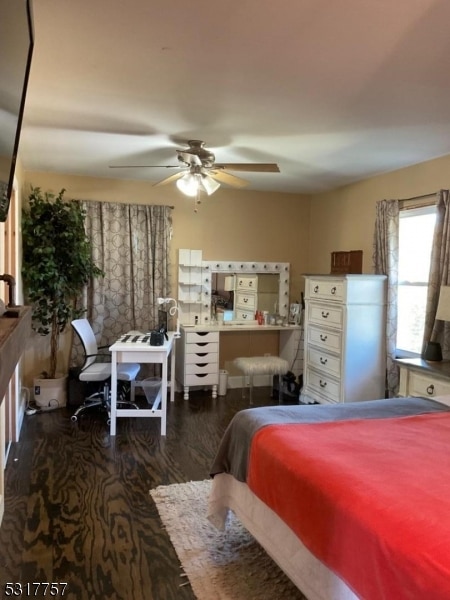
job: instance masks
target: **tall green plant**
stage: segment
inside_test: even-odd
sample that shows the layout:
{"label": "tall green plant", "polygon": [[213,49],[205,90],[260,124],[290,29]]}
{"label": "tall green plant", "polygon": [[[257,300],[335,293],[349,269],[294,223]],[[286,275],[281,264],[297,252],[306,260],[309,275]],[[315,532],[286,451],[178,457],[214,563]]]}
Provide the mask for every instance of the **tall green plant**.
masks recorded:
{"label": "tall green plant", "polygon": [[84,226],[85,214],[79,201],[64,201],[64,187],[57,196],[48,192],[42,193],[39,187],[32,187],[28,200],[29,206],[22,211],[22,237],[23,251],[22,274],[27,301],[33,306],[33,328],[43,336],[50,334],[50,369],[44,375],[50,378],[55,378],[60,334],[71,320],[80,316],[84,311],[76,307],[76,300],[91,278],[102,276],[102,272],[93,262],[90,242],[86,235]]}

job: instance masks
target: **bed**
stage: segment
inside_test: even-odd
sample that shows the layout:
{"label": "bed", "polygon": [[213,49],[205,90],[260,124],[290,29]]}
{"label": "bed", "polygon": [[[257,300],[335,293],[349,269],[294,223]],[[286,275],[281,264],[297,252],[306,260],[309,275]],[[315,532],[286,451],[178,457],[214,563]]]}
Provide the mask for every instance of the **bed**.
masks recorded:
{"label": "bed", "polygon": [[212,483],[208,517],[218,528],[224,528],[229,510],[233,511],[246,527],[309,600],[448,600],[450,596],[450,396],[432,399],[424,398],[400,398],[335,405],[281,406],[247,409],[237,413],[226,430],[211,469]]}

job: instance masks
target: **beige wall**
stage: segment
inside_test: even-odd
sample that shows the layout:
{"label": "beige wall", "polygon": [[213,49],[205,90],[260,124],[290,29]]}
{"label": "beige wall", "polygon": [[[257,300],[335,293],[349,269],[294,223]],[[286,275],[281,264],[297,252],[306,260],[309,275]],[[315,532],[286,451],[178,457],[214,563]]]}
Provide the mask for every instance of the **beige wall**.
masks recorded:
{"label": "beige wall", "polygon": [[204,260],[278,261],[291,263],[291,299],[297,299],[300,291],[302,273],[306,270],[308,263],[307,249],[308,245],[309,197],[290,194],[263,193],[233,190],[223,187],[201,204],[197,213],[194,212],[193,200],[182,196],[174,185],[155,188],[148,182],[80,177],[50,173],[26,172],[26,187],[38,186],[45,190],[56,192],[66,187],[66,198],[118,202],[173,205],[173,237],[172,241],[173,289],[176,294],[176,273],[178,249],[183,248],[202,249]]}
{"label": "beige wall", "polygon": [[308,260],[308,271],[316,273],[329,273],[332,251],[363,250],[363,272],[372,273],[372,248],[376,201],[384,199],[401,199],[435,192],[443,188],[448,189],[450,185],[450,155],[386,174],[381,175],[323,194],[311,197]]}
{"label": "beige wall", "polygon": [[[238,191],[222,188],[201,204],[198,213],[193,212],[193,201],[181,196],[174,185],[155,189],[147,182],[107,179],[98,179],[51,173],[29,172],[21,173],[24,195],[28,193],[30,185],[39,186],[44,190],[57,192],[64,186],[67,190],[66,197],[88,200],[174,205],[173,220],[172,262],[173,268],[172,279],[174,294],[176,290],[177,249],[182,248],[202,249],[204,260],[280,261],[291,263],[291,278],[290,301],[298,300],[303,289],[302,273],[329,273],[332,251],[363,250],[363,272],[372,273],[372,244],[376,202],[381,199],[404,198],[433,192],[450,187],[450,155],[390,173],[381,175],[330,192],[309,197],[289,194],[279,194]],[[33,373],[45,354],[44,340],[36,338],[26,357],[26,374]],[[61,351],[63,362],[67,360],[65,354],[66,342]]]}
{"label": "beige wall", "polygon": [[[299,299],[302,286],[302,274],[307,269],[308,261],[307,251],[308,245],[309,197],[289,194],[279,194],[238,191],[222,188],[203,202],[195,214],[193,200],[182,196],[174,185],[155,189],[149,182],[109,179],[99,179],[58,174],[26,171],[24,178],[24,189],[28,194],[31,185],[56,193],[63,187],[67,190],[64,197],[76,199],[149,204],[173,204],[172,275],[173,292],[176,296],[178,248],[202,249],[204,260],[227,260],[289,262],[291,266],[291,284],[290,297],[292,301]],[[44,368],[46,363],[45,340],[33,335],[33,341],[25,355],[26,384],[29,385],[33,375]],[[70,341],[70,332],[62,341],[60,355],[60,366],[68,365],[67,349]]]}

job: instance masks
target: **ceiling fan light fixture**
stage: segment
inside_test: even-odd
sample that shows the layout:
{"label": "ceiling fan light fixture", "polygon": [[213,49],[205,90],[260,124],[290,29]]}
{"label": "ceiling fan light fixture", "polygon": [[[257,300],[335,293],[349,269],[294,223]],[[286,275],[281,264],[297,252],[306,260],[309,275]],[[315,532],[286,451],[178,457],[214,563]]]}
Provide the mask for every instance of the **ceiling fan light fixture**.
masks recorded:
{"label": "ceiling fan light fixture", "polygon": [[194,197],[197,195],[199,188],[199,183],[197,175],[193,173],[186,173],[183,177],[177,180],[176,184],[179,190],[184,194],[190,197]]}
{"label": "ceiling fan light fixture", "polygon": [[219,189],[220,185],[217,181],[216,181],[210,176],[206,175],[202,175],[201,183],[204,189],[209,196]]}

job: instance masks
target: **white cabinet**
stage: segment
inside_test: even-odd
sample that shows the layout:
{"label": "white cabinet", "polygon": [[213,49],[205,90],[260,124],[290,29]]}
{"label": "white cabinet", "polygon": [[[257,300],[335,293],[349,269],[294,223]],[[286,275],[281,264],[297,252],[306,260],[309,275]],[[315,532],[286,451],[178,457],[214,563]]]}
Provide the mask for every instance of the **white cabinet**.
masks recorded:
{"label": "white cabinet", "polygon": [[181,326],[181,335],[176,345],[176,378],[179,384],[183,387],[184,395],[184,399],[188,399],[189,395],[189,388],[197,386],[212,386],[212,398],[217,398],[217,389],[219,378],[219,331],[212,331],[190,330]]}
{"label": "white cabinet", "polygon": [[415,396],[432,398],[437,396],[446,395],[450,395],[450,361],[430,362],[418,358],[416,359],[398,359],[395,361],[398,365],[400,370],[400,376],[399,395],[403,397],[408,397]]}
{"label": "white cabinet", "polygon": [[304,385],[301,395],[301,402],[338,403],[383,398],[385,394],[385,311],[386,277],[379,275],[336,275],[328,276],[312,275],[305,277],[304,354]]}

